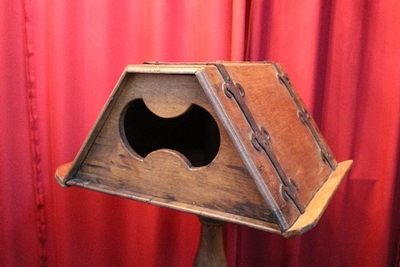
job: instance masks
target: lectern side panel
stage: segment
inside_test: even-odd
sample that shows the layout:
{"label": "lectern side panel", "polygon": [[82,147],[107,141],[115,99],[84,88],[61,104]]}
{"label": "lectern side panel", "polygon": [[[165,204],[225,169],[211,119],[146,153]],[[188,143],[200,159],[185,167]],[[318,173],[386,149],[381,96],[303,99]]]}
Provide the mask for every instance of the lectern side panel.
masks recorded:
{"label": "lectern side panel", "polygon": [[248,159],[247,169],[254,170],[253,178],[257,180],[260,191],[267,190],[272,194],[273,203],[267,195],[265,200],[278,206],[275,212],[283,231],[295,222],[300,215],[305,212],[306,207],[319,189],[328,178],[332,170],[322,157],[320,148],[314,137],[299,115],[299,109],[290,93],[279,80],[278,73],[274,65],[269,63],[250,64],[230,63],[224,63],[216,66],[221,76],[209,74],[212,93],[216,95],[222,111],[228,115],[233,126],[230,133],[231,138],[242,146],[242,159]]}
{"label": "lectern side panel", "polygon": [[[175,203],[189,204],[200,209],[206,208],[210,210],[222,211],[226,214],[238,215],[268,222],[274,222],[274,218],[237,153],[213,108],[194,75],[134,74],[127,75],[128,80],[122,90],[112,110],[92,145],[90,150],[76,177],[92,183],[103,184],[115,189],[149,195]],[[216,124],[219,142],[218,150],[214,157],[206,156],[208,161],[201,163],[208,146],[213,146],[216,131],[210,129],[211,119]],[[187,141],[181,130],[192,136]],[[188,125],[196,128],[195,134],[188,129]],[[147,151],[143,144],[157,149]],[[211,141],[203,136],[210,134]],[[196,122],[185,121],[195,118]],[[196,136],[197,132],[204,133]],[[137,146],[134,142],[141,142]],[[138,136],[142,133],[147,136]],[[147,132],[146,127],[151,128]]]}

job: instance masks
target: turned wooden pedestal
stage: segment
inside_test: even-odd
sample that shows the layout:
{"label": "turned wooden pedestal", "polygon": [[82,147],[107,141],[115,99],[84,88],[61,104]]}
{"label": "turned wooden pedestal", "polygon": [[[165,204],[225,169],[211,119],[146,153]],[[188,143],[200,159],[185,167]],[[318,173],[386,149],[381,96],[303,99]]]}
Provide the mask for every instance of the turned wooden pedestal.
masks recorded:
{"label": "turned wooden pedestal", "polygon": [[193,266],[198,267],[223,267],[227,266],[227,262],[224,249],[223,240],[223,228],[225,222],[221,221],[199,216],[201,224],[201,232],[198,250],[196,256]]}

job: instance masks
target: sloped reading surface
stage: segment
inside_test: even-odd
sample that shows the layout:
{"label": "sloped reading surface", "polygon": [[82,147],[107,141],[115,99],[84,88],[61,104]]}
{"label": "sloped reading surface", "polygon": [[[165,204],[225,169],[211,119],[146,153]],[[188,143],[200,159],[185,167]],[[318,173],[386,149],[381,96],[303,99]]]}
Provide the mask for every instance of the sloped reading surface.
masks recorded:
{"label": "sloped reading surface", "polygon": [[163,118],[154,113],[149,110],[142,99],[136,99],[129,103],[121,117],[121,134],[122,138],[126,143],[127,147],[132,149],[134,153],[144,158],[150,153],[163,148],[175,150],[183,154],[189,161],[193,167],[197,167],[204,166],[212,162],[219,150],[220,139],[220,135],[217,124],[211,115],[203,108],[197,105],[193,104],[181,115],[169,118]]}
{"label": "sloped reading surface", "polygon": [[320,144],[322,144],[325,151],[329,151],[323,139],[311,117],[307,116],[307,125],[299,116],[306,108],[289,81],[285,85],[281,78],[288,80],[282,69],[274,63],[256,64],[224,63],[222,69],[218,63],[216,68],[205,67],[203,72],[197,74],[205,91],[215,108],[242,159],[261,193],[275,215],[282,231],[286,231],[297,219],[333,171],[331,167],[322,156]]}

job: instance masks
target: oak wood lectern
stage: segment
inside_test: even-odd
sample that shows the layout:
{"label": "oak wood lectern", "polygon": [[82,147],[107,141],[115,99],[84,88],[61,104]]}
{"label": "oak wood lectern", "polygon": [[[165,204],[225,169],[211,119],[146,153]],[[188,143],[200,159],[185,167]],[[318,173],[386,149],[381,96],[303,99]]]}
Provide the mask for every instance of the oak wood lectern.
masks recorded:
{"label": "oak wood lectern", "polygon": [[[272,62],[154,63],[127,66],[84,144],[73,162],[60,166],[55,177],[62,186],[77,186],[198,215],[202,223],[202,236],[195,264],[199,266],[208,264],[207,259],[213,257],[203,246],[201,242],[214,242],[223,245],[215,236],[223,222],[231,222],[290,237],[301,234],[315,226],[336,189],[352,164],[351,160],[338,163],[285,72],[279,65]],[[226,264],[224,257],[219,254],[219,266]]]}

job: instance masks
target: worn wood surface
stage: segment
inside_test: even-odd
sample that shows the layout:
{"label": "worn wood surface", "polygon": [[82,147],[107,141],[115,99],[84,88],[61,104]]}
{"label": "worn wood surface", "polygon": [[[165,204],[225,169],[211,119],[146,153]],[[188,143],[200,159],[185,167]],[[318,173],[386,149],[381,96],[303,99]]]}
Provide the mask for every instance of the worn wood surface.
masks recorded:
{"label": "worn wood surface", "polygon": [[[284,198],[281,191],[282,182],[268,156],[254,149],[251,143],[252,131],[236,102],[226,96],[223,91],[224,80],[215,65],[144,65],[128,67],[117,85],[89,136],[72,165],[59,167],[56,176],[61,185],[73,185],[213,218],[220,220],[237,223],[276,233],[281,233],[288,237],[301,233],[316,223],[340,181],[352,164],[339,164],[340,169],[333,170],[324,161],[314,137],[298,116],[298,109],[287,90],[277,79],[275,66],[268,63],[247,64],[225,63],[226,68],[234,81],[239,82],[245,89],[245,101],[257,124],[266,128],[271,136],[271,147],[287,176],[296,181],[298,187],[296,193],[299,200],[307,209],[302,215],[292,201]],[[321,140],[326,144],[311,117],[311,122]],[[329,184],[329,190],[323,186],[334,177]]]}
{"label": "worn wood surface", "polygon": [[[74,176],[84,180],[134,192],[151,195],[171,201],[195,205],[206,208],[258,219],[270,222],[274,220],[265,201],[262,197],[236,151],[232,143],[195,76],[191,75],[132,74],[127,76],[124,87],[116,98],[102,128],[98,132],[97,137],[88,150],[79,170]],[[144,158],[137,154],[125,141],[121,121],[127,106],[134,99],[142,99],[148,108],[157,115],[158,110],[155,106],[165,107],[172,106],[176,108],[161,108],[163,117],[173,117],[193,104],[199,105],[208,111],[213,117],[219,128],[220,138],[219,150],[214,160],[209,164],[203,167],[193,168],[187,158],[177,151],[166,149],[161,149],[149,154]],[[157,130],[161,139],[165,134],[167,129],[159,128]]]}
{"label": "worn wood surface", "polygon": [[[298,186],[297,195],[302,204],[306,207],[318,190],[328,178],[332,171],[322,158],[314,138],[307,127],[301,122],[298,116],[298,109],[287,90],[279,81],[276,76],[276,71],[272,64],[253,64],[227,63],[225,65],[233,81],[240,83],[245,91],[244,99],[258,126],[264,126],[268,131],[271,137],[270,145],[287,176],[295,180]],[[223,87],[223,81],[217,69],[207,66],[204,70],[206,74],[203,80],[205,91],[214,102],[214,106],[220,106],[220,118],[225,113],[229,114],[224,121],[224,125],[237,148],[248,170],[254,178],[257,185],[264,198],[269,202],[271,209],[276,211],[275,216],[280,218],[279,224],[282,230],[289,228],[297,219],[301,215],[293,202],[285,200],[282,196],[281,189],[282,182],[279,178],[273,165],[266,155],[254,149],[251,142],[252,130],[236,102],[226,96]]]}
{"label": "worn wood surface", "polygon": [[337,170],[335,170],[317,193],[306,209],[305,213],[301,215],[291,228],[284,232],[280,231],[276,224],[271,223],[238,215],[229,214],[205,208],[200,208],[194,205],[174,202],[166,199],[124,190],[120,190],[106,185],[98,184],[76,178],[67,181],[67,176],[73,162],[71,162],[61,165],[57,170],[55,174],[56,178],[62,185],[75,186],[117,196],[163,207],[175,209],[183,212],[192,213],[201,216],[206,216],[218,220],[234,223],[251,227],[257,229],[283,235],[284,237],[289,238],[297,236],[302,234],[314,227],[318,222],[332,197],[352,165],[352,161],[348,160],[338,164]]}
{"label": "worn wood surface", "polygon": [[294,224],[287,230],[282,235],[288,238],[298,236],[304,233],[314,227],[318,222],[333,196],[341,182],[349,170],[353,163],[353,161],[349,160],[340,163],[336,169],[329,178],[315,195],[307,207],[306,212],[300,216]]}

